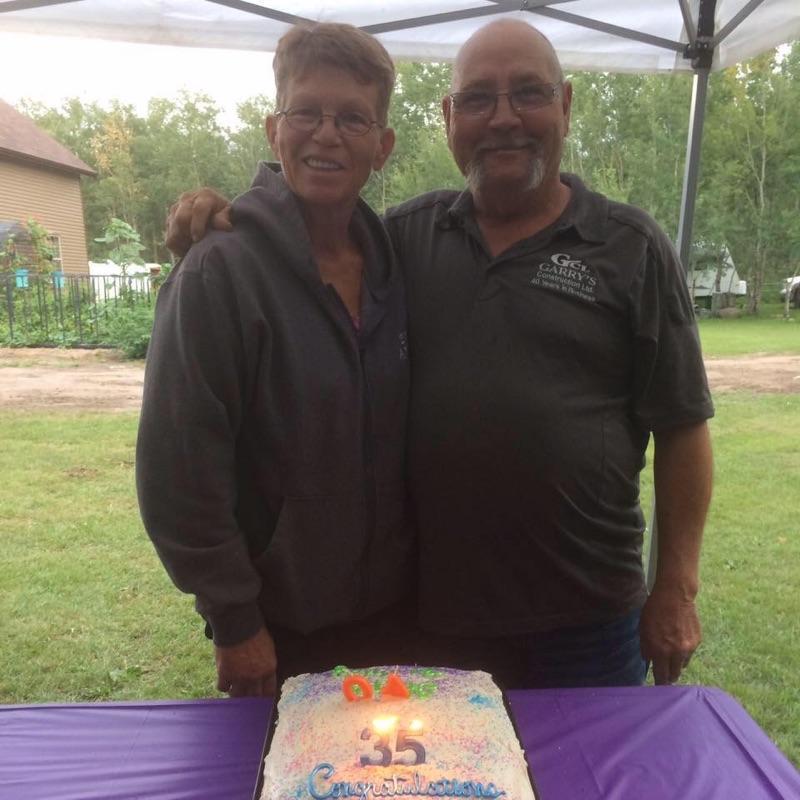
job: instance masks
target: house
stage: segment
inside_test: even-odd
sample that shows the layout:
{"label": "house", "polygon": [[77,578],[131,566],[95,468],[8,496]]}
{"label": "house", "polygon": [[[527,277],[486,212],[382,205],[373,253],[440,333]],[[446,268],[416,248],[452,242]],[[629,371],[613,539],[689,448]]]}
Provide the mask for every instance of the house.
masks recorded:
{"label": "house", "polygon": [[32,217],[50,233],[50,244],[55,252],[55,263],[65,272],[87,274],[88,262],[83,209],[80,186],[81,176],[94,176],[96,172],[65,147],[42,130],[30,119],[0,99],[0,238],[0,249],[8,235],[13,232],[17,246],[24,246],[29,237],[20,234]]}

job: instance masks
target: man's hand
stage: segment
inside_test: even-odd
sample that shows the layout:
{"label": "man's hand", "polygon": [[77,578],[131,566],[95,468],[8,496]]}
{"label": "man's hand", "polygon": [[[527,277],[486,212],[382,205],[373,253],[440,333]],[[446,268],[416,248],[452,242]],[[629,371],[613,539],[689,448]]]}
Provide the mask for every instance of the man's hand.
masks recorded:
{"label": "man's hand", "polygon": [[239,644],[226,647],[215,646],[215,654],[218,678],[217,689],[222,692],[227,692],[231,697],[254,696],[273,696],[276,691],[276,671],[277,663],[274,643],[266,628],[262,628],[257,634]]}
{"label": "man's hand", "polygon": [[688,665],[690,658],[701,642],[702,636],[701,626],[696,610],[694,598],[669,588],[661,589],[655,585],[643,608],[640,621],[640,634],[642,657],[652,662],[654,680],[657,685],[674,683],[678,680],[684,667]]}
{"label": "man's hand", "polygon": [[165,243],[169,250],[178,257],[185,255],[192,243],[201,240],[210,228],[223,231],[232,231],[230,216],[230,204],[227,199],[212,189],[206,187],[196,191],[183,193],[176,203],[171,206],[166,221],[166,234]]}

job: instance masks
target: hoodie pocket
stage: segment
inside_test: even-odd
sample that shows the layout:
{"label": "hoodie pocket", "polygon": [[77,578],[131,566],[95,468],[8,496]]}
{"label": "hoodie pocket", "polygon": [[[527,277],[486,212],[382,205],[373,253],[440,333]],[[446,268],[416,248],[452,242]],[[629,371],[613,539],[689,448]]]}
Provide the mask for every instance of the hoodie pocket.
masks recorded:
{"label": "hoodie pocket", "polygon": [[359,570],[366,544],[363,538],[364,522],[363,502],[360,497],[346,496],[285,497],[269,547],[254,562],[262,578],[261,604],[267,619],[302,633],[307,633],[322,627],[347,621],[353,617],[360,587]]}
{"label": "hoodie pocket", "polygon": [[286,497],[269,546],[254,562],[262,578],[261,604],[267,620],[303,633],[332,625],[352,622],[366,614],[373,614],[408,594],[414,572],[414,533],[407,511],[404,487],[381,489],[377,499],[375,526],[368,541],[365,535],[365,508],[362,496]]}

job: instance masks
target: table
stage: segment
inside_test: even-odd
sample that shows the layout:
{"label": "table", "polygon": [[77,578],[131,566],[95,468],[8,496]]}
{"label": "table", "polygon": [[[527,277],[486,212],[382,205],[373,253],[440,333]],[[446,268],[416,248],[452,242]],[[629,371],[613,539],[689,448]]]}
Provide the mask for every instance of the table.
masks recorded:
{"label": "table", "polygon": [[508,693],[516,726],[543,800],[800,800],[800,775],[734,698],[719,689],[694,686],[663,686],[653,687],[554,690]]}
{"label": "table", "polygon": [[145,702],[26,706],[0,706],[0,800],[250,800],[257,780],[262,749],[272,707],[270,700],[250,698],[171,702]]}
{"label": "table", "polygon": [[[800,775],[734,699],[718,689],[690,686],[525,691],[508,693],[512,714],[543,800],[799,800]],[[0,800],[250,800],[260,765],[261,750],[272,707],[270,700],[228,699],[200,701],[23,706],[0,706]]]}

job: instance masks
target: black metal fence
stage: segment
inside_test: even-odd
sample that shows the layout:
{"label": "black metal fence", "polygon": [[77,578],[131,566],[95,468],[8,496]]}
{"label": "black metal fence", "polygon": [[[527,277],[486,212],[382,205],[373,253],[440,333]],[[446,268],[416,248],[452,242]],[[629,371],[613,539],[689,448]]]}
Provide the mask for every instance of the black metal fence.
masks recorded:
{"label": "black metal fence", "polygon": [[160,276],[102,276],[74,275],[61,273],[41,274],[20,270],[13,272],[0,273],[0,345],[44,346],[48,345],[71,346],[81,345],[104,346],[113,344],[113,328],[127,314],[152,311]]}

